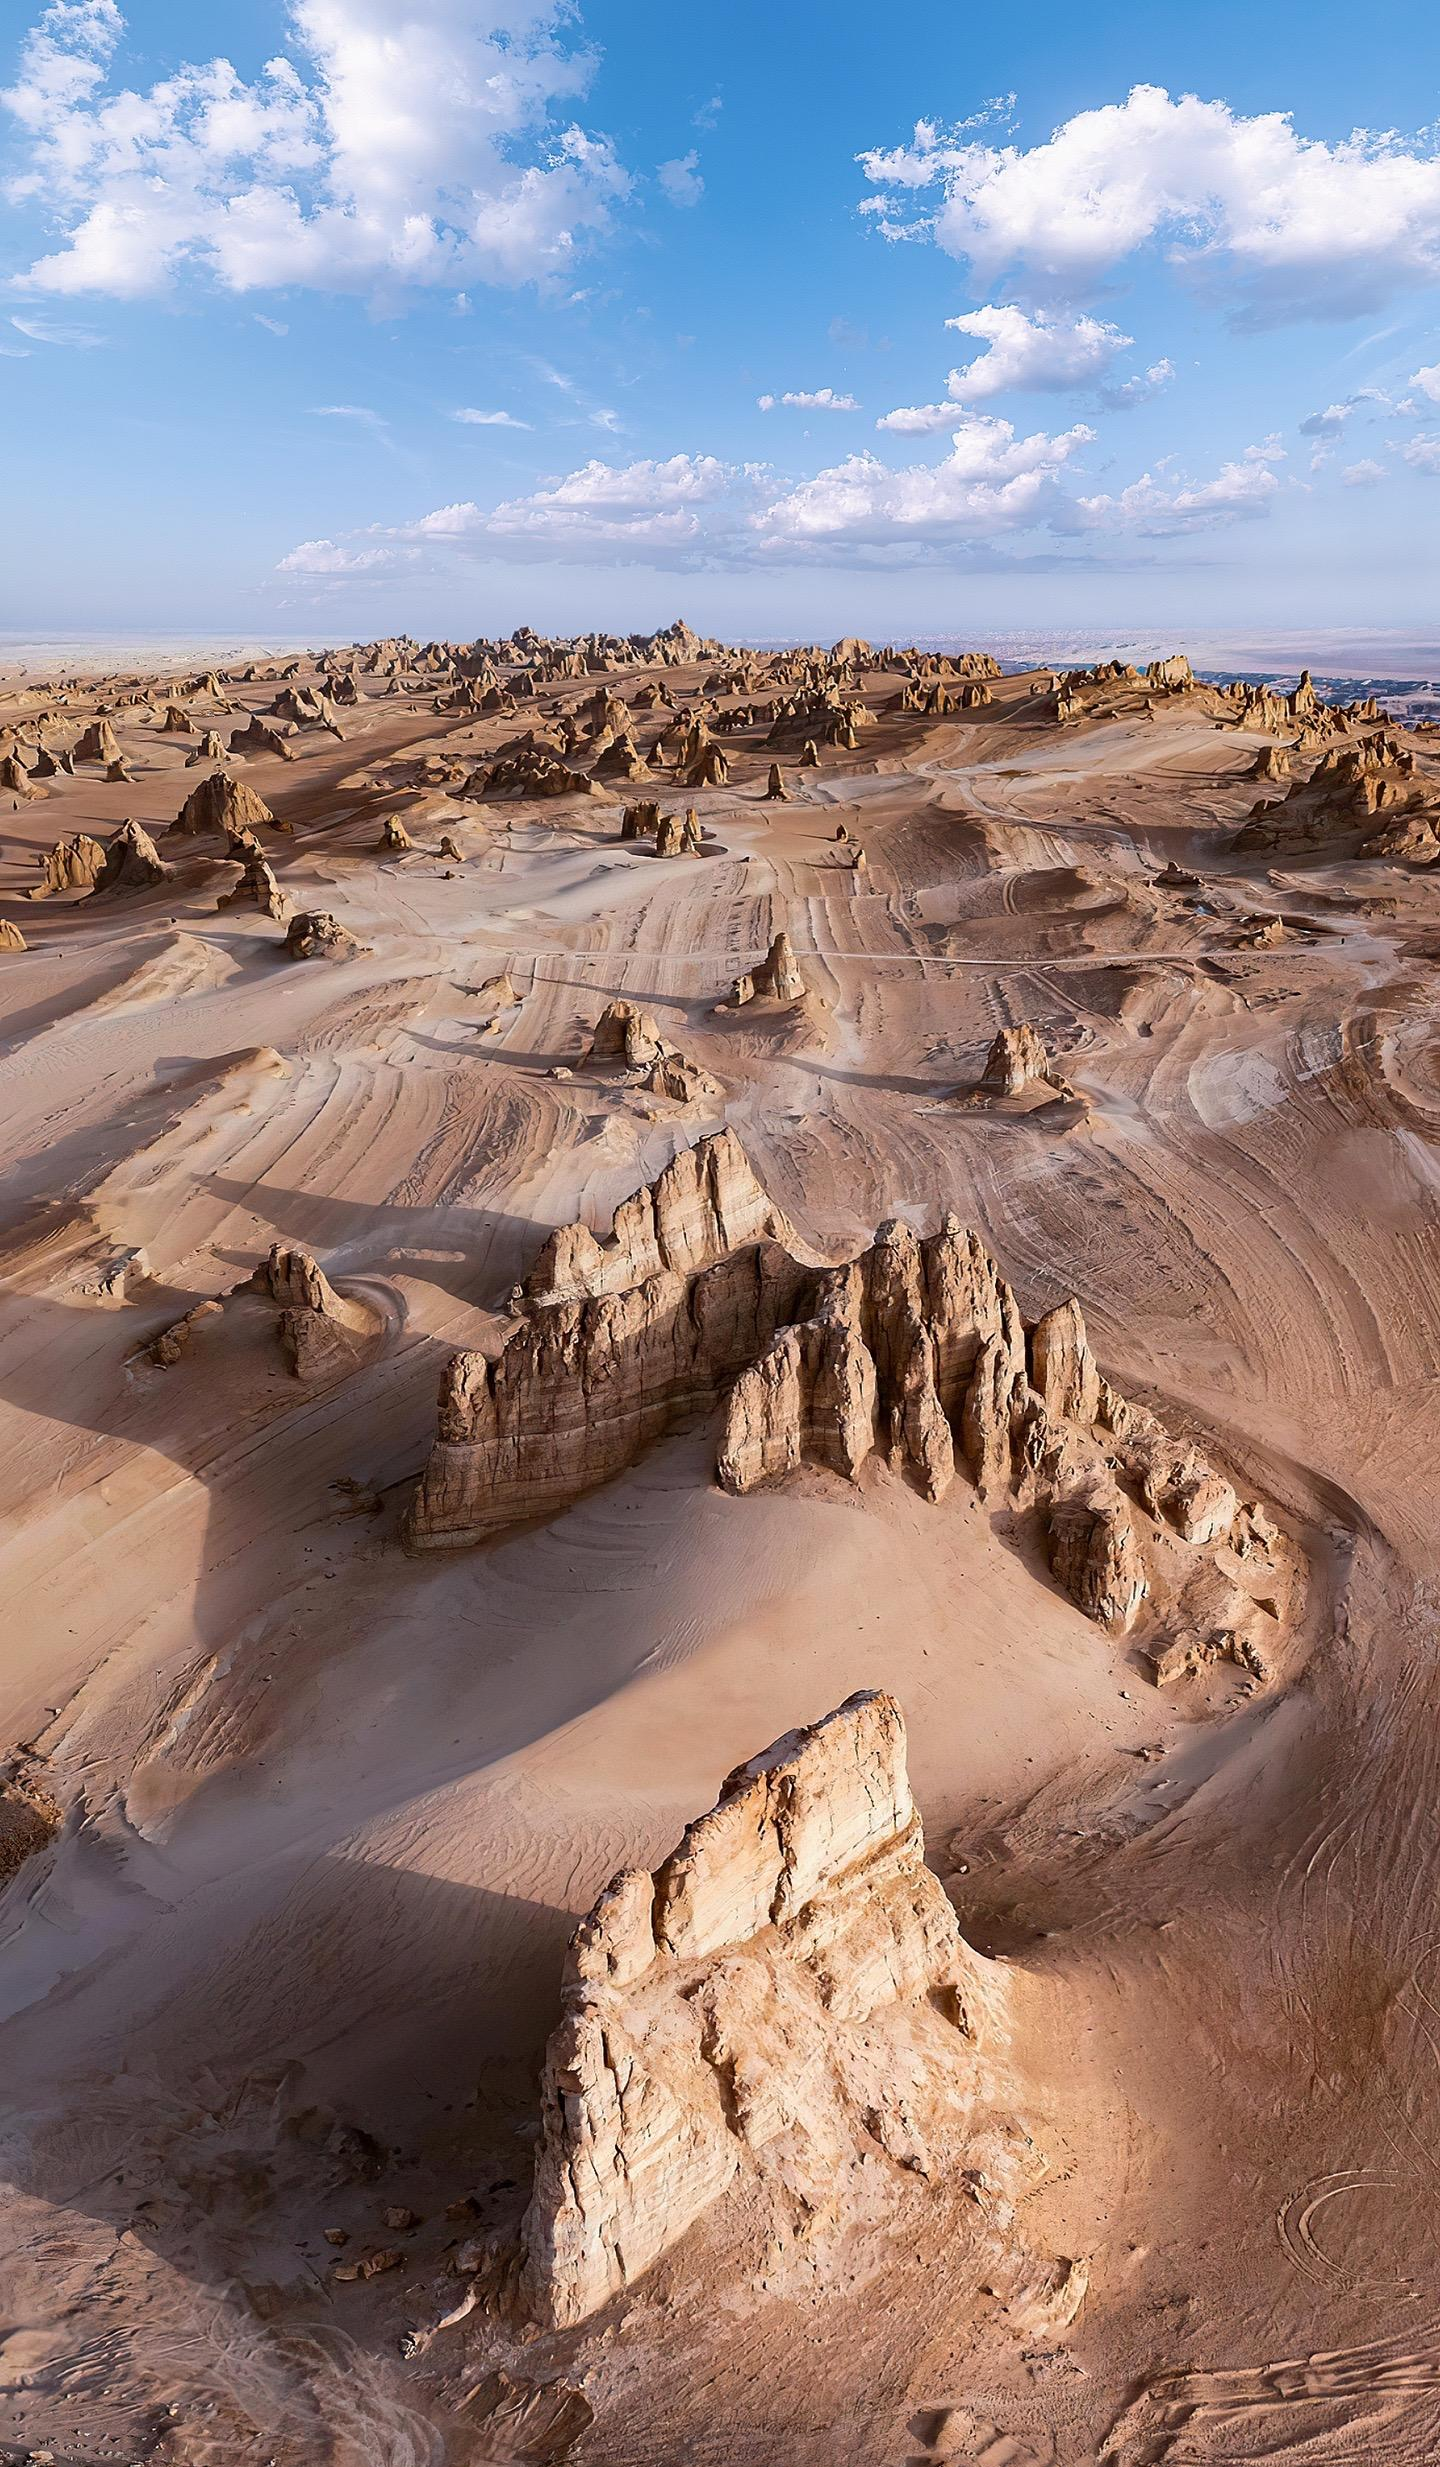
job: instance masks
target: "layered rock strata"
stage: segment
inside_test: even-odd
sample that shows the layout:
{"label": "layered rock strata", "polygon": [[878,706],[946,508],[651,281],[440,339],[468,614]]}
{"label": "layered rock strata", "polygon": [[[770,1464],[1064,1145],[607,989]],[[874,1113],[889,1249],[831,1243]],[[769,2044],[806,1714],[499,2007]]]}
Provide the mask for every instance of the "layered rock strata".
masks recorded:
{"label": "layered rock strata", "polygon": [[571,1940],[562,2015],[546,2050],[535,2182],[523,2232],[522,2290],[532,2314],[549,2327],[580,2323],[650,2268],[732,2185],[804,2200],[812,2183],[844,2207],[876,2166],[923,2177],[958,2159],[974,2104],[984,2027],[999,1998],[991,1968],[963,1942],[945,1892],[924,1863],[922,1830],[908,1784],[903,1716],[892,1696],[863,1691],[813,1727],[790,1733],[727,1778],[715,1807],[695,1822],[659,1870],[617,1875]]}
{"label": "layered rock strata", "polygon": [[984,1498],[1034,1524],[1057,1584],[1086,1614],[1117,1634],[1138,1630],[1156,1667],[1181,1635],[1263,1677],[1284,1624],[1297,1566],[1260,1506],[1246,1506],[1197,1449],[1115,1391],[1094,1362],[1079,1305],[1071,1299],[1027,1326],[1013,1292],[976,1236],[951,1215],[930,1238],[891,1221],[857,1260],[831,1267],[807,1264],[729,1131],[699,1142],[617,1212],[608,1242],[578,1224],[553,1234],[516,1297],[517,1321],[498,1355],[455,1354],[442,1379],[437,1437],[408,1516],[408,1539],[418,1548],[477,1542],[535,1516],[552,1515],[624,1469],[680,1420],[724,1401],[716,1478],[739,1495],[813,1465],[852,1480],[877,1456],[933,1501],[967,1478]]}

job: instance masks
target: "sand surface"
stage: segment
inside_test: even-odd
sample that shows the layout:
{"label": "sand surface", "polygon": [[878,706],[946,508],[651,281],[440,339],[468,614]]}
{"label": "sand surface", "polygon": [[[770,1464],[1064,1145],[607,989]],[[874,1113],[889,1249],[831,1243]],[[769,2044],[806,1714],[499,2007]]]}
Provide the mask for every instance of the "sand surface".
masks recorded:
{"label": "sand surface", "polygon": [[[766,805],[760,739],[734,739],[729,783],[694,793],[708,853],[671,863],[617,839],[622,801],[461,801],[419,777],[424,754],[471,762],[526,723],[435,711],[433,689],[381,697],[237,771],[293,829],[265,847],[295,905],[332,910],[369,948],[341,966],[285,961],[271,920],[215,901],[237,878],[211,846],[160,837],[200,776],[147,712],[113,714],[134,783],[86,767],[0,809],[0,904],[30,948],[0,955],[0,1751],[23,1750],[64,1818],[0,1896],[0,2439],[57,2459],[389,2467],[571,2458],[601,2467],[901,2467],[918,2458],[1153,2467],[1430,2462],[1440,2453],[1440,1925],[1439,1921],[1440,928],[1431,873],[1322,851],[1292,865],[1229,853],[1258,744],[1183,700],[1064,731],[1037,718],[1022,677],[964,718],[883,720]],[[601,2328],[537,2340],[490,2306],[406,2356],[470,2216],[503,2233],[522,2211],[565,1938],[616,1866],[657,1861],[738,1760],[868,1684],[901,1698],[930,1856],[972,1941],[1016,1971],[1015,2112],[1049,2163],[1031,2199],[1041,2238],[1091,2264],[1085,2309],[1053,2336],[1007,2315],[957,2257],[953,2187],[906,2195],[830,2279],[759,2284],[732,2215],[708,2218]],[[591,1222],[723,1120],[808,1244],[839,1258],[894,1214],[927,1231],[952,1207],[993,1249],[1030,1315],[1074,1292],[1108,1377],[1208,1444],[1279,1510],[1308,1556],[1309,1604],[1271,1685],[1246,1693],[1232,1671],[1159,1693],[1130,1651],[1080,1615],[962,1485],[936,1508],[881,1468],[731,1499],[713,1486],[714,1428],[685,1431],[554,1522],[478,1550],[410,1557],[398,1539],[450,1349],[480,1344],[551,1226]],[[298,1384],[258,1310],[227,1303],[167,1370],[144,1347],[197,1302],[230,1294],[274,1242],[305,1246],[378,1332],[348,1376]],[[573,1066],[607,1000],[640,1000],[723,1092],[687,1109]],[[30,902],[37,852],[136,817],[177,869],[153,891]],[[998,1025],[1035,1024],[1083,1105],[1006,1112],[961,1103]],[[712,1006],[785,926],[811,992],[784,1024]],[[415,2211],[402,2266],[366,2286],[335,2285],[327,2226],[372,2243],[387,2204]],[[486,2416],[497,2367],[539,2394],[517,2432]],[[506,969],[523,999],[490,1033],[475,990]],[[1271,948],[1236,947],[1256,910],[1287,920]],[[378,855],[382,819],[399,812],[415,849]],[[1203,877],[1198,895],[1154,884],[1167,860]],[[0,707],[14,727],[45,698],[28,685]],[[842,821],[869,859],[857,878],[833,838]],[[251,684],[222,735],[276,693]]]}

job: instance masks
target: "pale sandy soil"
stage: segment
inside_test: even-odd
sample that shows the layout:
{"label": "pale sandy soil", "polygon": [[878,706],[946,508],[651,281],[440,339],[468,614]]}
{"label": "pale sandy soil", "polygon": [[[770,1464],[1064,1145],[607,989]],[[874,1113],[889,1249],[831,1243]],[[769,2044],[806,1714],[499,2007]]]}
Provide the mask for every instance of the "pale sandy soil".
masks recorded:
{"label": "pale sandy soil", "polygon": [[[160,832],[194,784],[185,741],[120,718],[135,785],[84,775],[0,817],[0,905],[32,947],[1,959],[0,1749],[33,1748],[67,1821],[0,1896],[0,2438],[56,2458],[389,2467],[568,2455],[600,2467],[894,2467],[933,2458],[1181,2467],[1426,2462],[1440,2455],[1440,1854],[1440,1267],[1436,881],[1399,866],[1229,857],[1255,744],[1185,709],[1058,733],[1008,680],[996,709],[956,722],[884,722],[767,807],[758,749],[696,801],[716,852],[671,864],[618,845],[615,805],[458,804],[385,781],[410,748],[493,746],[522,723],[438,718],[420,696],[380,702],[240,773],[296,828],[268,850],[296,905],[332,908],[372,949],[343,967],[284,962],[273,923],[214,903],[235,872],[189,851],[157,892],[30,904],[34,851],[133,815]],[[883,1471],[733,1500],[712,1486],[713,1430],[686,1433],[552,1524],[478,1551],[412,1559],[397,1541],[448,1349],[479,1341],[551,1225],[610,1208],[723,1117],[806,1240],[838,1257],[895,1213],[928,1230],[947,1206],[979,1228],[1032,1312],[1076,1292],[1107,1374],[1206,1442],[1277,1506],[1310,1555],[1311,1603],[1274,1685],[1247,1699],[1228,1676],[1166,1695],[996,1530],[966,1484],[932,1508]],[[902,1699],[931,1858],[973,1940],[1014,1974],[1013,2112],[1050,2163],[1031,2203],[1038,2240],[1091,2258],[1088,2304],[1063,2335],[1030,2335],[974,2283],[952,2187],[918,2188],[831,2274],[759,2284],[743,2221],[722,2205],[612,2316],[539,2341],[491,2306],[408,2358],[472,2193],[486,2229],[519,2219],[565,1936],[615,1866],[659,1859],[736,1761],[868,1684]],[[259,1321],[232,1307],[166,1372],[136,1351],[201,1297],[224,1295],[273,1241],[301,1244],[380,1315],[384,1341],[351,1377],[301,1388]],[[642,1000],[725,1091],[708,1113],[551,1073],[616,994]],[[1036,1024],[1090,1112],[1009,1116],[956,1103],[998,1023]],[[816,997],[787,1035],[710,1007],[783,923]],[[494,2365],[542,2388],[581,2388],[594,2420],[577,2440],[487,2432],[477,2395]],[[337,2287],[325,2226],[373,2242],[388,2203],[418,2212],[401,2271]],[[482,1037],[473,989],[507,967],[524,1001]],[[1260,907],[1295,923],[1275,949],[1235,950],[1235,919]],[[1167,858],[1205,877],[1199,909],[1150,880]],[[842,818],[869,853],[858,891],[832,845]],[[101,1280],[132,1249],[148,1271],[114,1304]],[[420,844],[398,861],[374,853],[391,810]],[[465,866],[429,854],[453,829]]]}

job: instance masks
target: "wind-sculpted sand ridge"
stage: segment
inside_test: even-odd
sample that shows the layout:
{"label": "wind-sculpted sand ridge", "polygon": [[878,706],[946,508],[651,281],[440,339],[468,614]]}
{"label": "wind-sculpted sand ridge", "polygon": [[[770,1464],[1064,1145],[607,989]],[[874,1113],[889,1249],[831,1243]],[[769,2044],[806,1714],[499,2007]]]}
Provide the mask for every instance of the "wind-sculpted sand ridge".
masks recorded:
{"label": "wind-sculpted sand ridge", "polygon": [[[361,2456],[465,2467],[505,2446],[583,2467],[896,2467],[922,2455],[1144,2466],[1237,2454],[1428,2467],[1434,2451],[1433,2052],[1440,1349],[1433,740],[1373,707],[1108,663],[1016,673],[904,646],[724,647],[677,625],[653,636],[376,644],[177,674],[29,680],[0,702],[0,1031],[7,1141],[0,1167],[0,1815],[10,1870],[0,1908],[2,2435],[15,2449],[206,2467]],[[793,1779],[839,1822],[847,1781],[803,1726],[869,1690],[903,1703],[929,1867],[906,1820],[783,1907]],[[656,1937],[656,1856],[686,1828],[725,1935],[692,1959]],[[594,1905],[605,1944],[649,1955],[631,1982],[564,1972],[564,1943]],[[623,2032],[655,2096],[636,2106],[591,2054]],[[404,1548],[426,1500],[484,1545]],[[572,2111],[556,2061],[576,2027],[588,2053]],[[1262,800],[1281,844],[1236,847]]]}

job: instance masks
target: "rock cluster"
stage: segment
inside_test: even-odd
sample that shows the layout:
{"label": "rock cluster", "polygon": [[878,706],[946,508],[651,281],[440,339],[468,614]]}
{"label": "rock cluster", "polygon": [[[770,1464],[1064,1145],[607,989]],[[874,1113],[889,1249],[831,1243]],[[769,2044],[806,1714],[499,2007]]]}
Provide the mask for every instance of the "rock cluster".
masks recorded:
{"label": "rock cluster", "polygon": [[532,2314],[547,2327],[578,2324],[645,2273],[732,2185],[743,2189],[759,2244],[758,2202],[773,2192],[803,2208],[812,2188],[830,2207],[865,2198],[867,2168],[924,2177],[957,2163],[974,2109],[984,2035],[1001,2002],[997,1975],[962,1939],[945,1893],[924,1862],[922,1831],[908,1782],[903,1714],[892,1696],[862,1691],[813,1727],[790,1733],[735,1772],[657,1871],[618,1874],[571,1939],[560,2020],[546,2050],[534,2185],[523,2229],[522,2290]]}
{"label": "rock cluster", "polygon": [[1074,1300],[1025,1325],[1016,1298],[976,1236],[951,1216],[927,1239],[892,1221],[858,1259],[832,1268],[807,1264],[728,1130],[677,1157],[656,1184],[623,1205],[605,1244],[579,1224],[552,1235],[516,1298],[520,1316],[498,1356],[454,1355],[442,1381],[438,1436],[407,1520],[417,1546],[475,1542],[533,1515],[553,1513],[623,1469],[682,1417],[725,1400],[716,1478],[738,1495],[812,1464],[854,1480],[877,1455],[934,1501],[965,1474],[982,1494],[1034,1519],[1058,1584],[1084,1612],[1119,1633],[1144,1620],[1156,1662],[1184,1634],[1262,1674],[1281,1627],[1290,1578],[1289,1552],[1260,1508],[1246,1506],[1197,1450],[1118,1394],[1098,1371]]}
{"label": "rock cluster", "polygon": [[1379,729],[1355,739],[1330,743],[1307,777],[1290,778],[1289,769],[1260,771],[1258,762],[1253,776],[1290,781],[1284,796],[1257,802],[1233,845],[1240,852],[1319,845],[1336,835],[1357,832],[1363,835],[1359,853],[1429,862],[1440,856],[1440,782],[1421,771],[1413,744],[1404,744],[1393,730]]}
{"label": "rock cluster", "polygon": [[33,901],[72,890],[89,891],[93,889],[104,868],[106,851],[103,846],[88,834],[78,833],[70,839],[56,842],[47,856],[38,860],[42,880],[27,894]]}
{"label": "rock cluster", "polygon": [[653,1014],[621,998],[609,1004],[599,1020],[581,1065],[618,1065],[643,1073],[638,1085],[647,1091],[686,1104],[717,1097],[721,1093],[712,1079],[665,1038]]}

